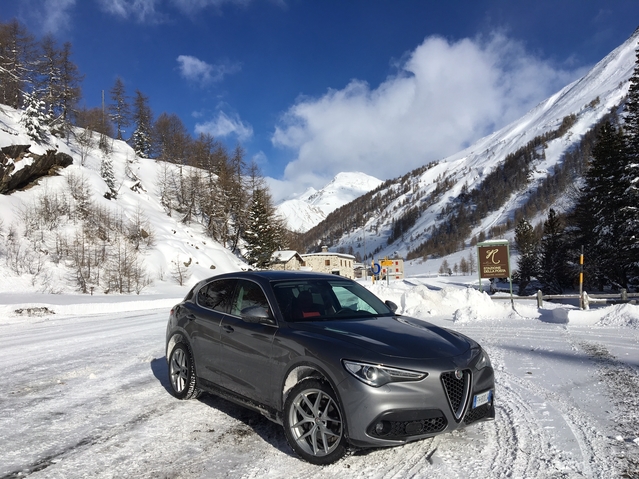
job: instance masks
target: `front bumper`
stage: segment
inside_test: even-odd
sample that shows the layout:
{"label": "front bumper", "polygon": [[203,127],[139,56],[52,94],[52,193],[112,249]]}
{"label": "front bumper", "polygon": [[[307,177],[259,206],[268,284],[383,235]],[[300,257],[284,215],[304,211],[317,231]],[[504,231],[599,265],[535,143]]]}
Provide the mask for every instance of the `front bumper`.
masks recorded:
{"label": "front bumper", "polygon": [[[347,420],[347,426],[350,443],[357,447],[368,447],[393,446],[462,428],[479,421],[494,419],[495,415],[494,400],[494,371],[490,366],[480,370],[464,369],[464,378],[460,380],[464,388],[462,395],[450,390],[451,386],[441,379],[446,374],[450,375],[451,371],[430,372],[428,377],[420,381],[391,383],[378,388],[369,386],[354,378],[348,378],[338,385],[338,390]],[[493,391],[488,402],[473,408],[473,396],[488,391]]]}

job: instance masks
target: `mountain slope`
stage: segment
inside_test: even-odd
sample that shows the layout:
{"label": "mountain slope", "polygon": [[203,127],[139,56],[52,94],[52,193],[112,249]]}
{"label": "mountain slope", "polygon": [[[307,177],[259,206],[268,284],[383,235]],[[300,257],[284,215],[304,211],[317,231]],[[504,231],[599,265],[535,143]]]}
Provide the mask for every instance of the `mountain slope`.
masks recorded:
{"label": "mountain slope", "polygon": [[288,226],[292,231],[305,232],[326,218],[326,216],[341,206],[350,202],[356,198],[378,187],[383,181],[360,172],[341,172],[329,183],[320,190],[310,189],[298,198],[285,201],[278,205],[277,211],[286,221]]}
{"label": "mountain slope", "polygon": [[[37,144],[28,135],[20,122],[21,112],[0,104],[0,147],[11,145],[30,145],[30,152],[37,153],[54,150],[70,155],[74,160],[72,165],[58,171],[57,175],[44,177],[29,187],[8,195],[0,195],[0,273],[4,280],[0,282],[0,293],[33,291],[50,292],[84,291],[99,294],[107,292],[135,292],[153,293],[178,286],[180,290],[206,277],[222,272],[246,269],[247,265],[228,250],[207,236],[204,228],[196,222],[184,222],[182,217],[175,214],[171,216],[161,201],[160,180],[162,176],[175,178],[181,173],[177,166],[149,159],[137,158],[129,145],[122,141],[108,139],[108,153],[99,148],[98,134],[91,141],[81,144],[76,140],[85,130],[76,129],[70,139],[61,139],[48,135],[43,143]],[[108,200],[103,196],[109,189],[101,173],[104,158],[111,160],[118,198]],[[11,160],[18,170],[29,158]]]}
{"label": "mountain slope", "polygon": [[[336,249],[344,249],[364,257],[373,254],[381,256],[397,254],[406,257],[426,256],[436,251],[458,251],[483,232],[488,236],[499,227],[502,234],[512,226],[516,216],[535,199],[536,193],[556,175],[573,153],[580,149],[582,140],[586,139],[599,121],[611,112],[618,111],[628,91],[628,82],[634,67],[638,35],[636,31],[628,40],[591,69],[583,78],[569,85],[531,110],[519,120],[480,140],[465,150],[388,182],[373,194],[366,195],[337,211],[305,235],[304,242],[309,247],[321,241]],[[571,203],[566,196],[582,172],[572,170],[563,194],[554,205],[564,210]],[[472,217],[468,230],[460,237],[457,226],[468,217]],[[544,216],[548,209],[546,204],[540,211],[527,211],[534,216],[527,219],[534,221]],[[516,185],[510,189],[492,184],[496,179],[505,185],[511,183]],[[442,243],[458,242],[441,249]],[[515,180],[522,171],[525,178]],[[344,217],[353,218],[358,220],[344,221]],[[420,247],[430,241],[429,248]]]}

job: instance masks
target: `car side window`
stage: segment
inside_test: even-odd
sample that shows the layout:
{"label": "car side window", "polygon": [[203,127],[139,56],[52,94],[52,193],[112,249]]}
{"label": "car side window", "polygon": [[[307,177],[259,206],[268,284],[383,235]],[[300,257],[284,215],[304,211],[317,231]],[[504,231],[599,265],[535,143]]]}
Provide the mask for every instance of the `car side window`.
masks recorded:
{"label": "car side window", "polygon": [[372,307],[361,298],[345,287],[339,286],[333,286],[333,291],[340,304],[340,308],[346,309],[350,309],[354,311],[364,311],[373,314],[378,313]]}
{"label": "car side window", "polygon": [[244,280],[240,280],[233,301],[231,309],[231,314],[237,316],[242,317],[242,311],[249,307],[258,306],[264,307],[268,311],[270,311],[269,303],[264,293],[259,285],[251,281]]}
{"label": "car side window", "polygon": [[228,313],[232,301],[233,293],[237,280],[233,279],[228,279],[222,280],[213,281],[202,287],[198,292],[197,297],[197,301],[200,306],[224,313]]}

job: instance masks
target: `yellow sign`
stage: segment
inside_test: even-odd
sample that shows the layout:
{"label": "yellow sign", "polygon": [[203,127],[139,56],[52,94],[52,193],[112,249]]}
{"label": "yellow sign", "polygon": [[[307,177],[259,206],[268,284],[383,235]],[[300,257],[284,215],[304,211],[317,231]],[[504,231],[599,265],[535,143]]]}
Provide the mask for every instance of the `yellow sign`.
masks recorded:
{"label": "yellow sign", "polygon": [[381,260],[380,262],[381,266],[391,266],[395,263],[391,260]]}

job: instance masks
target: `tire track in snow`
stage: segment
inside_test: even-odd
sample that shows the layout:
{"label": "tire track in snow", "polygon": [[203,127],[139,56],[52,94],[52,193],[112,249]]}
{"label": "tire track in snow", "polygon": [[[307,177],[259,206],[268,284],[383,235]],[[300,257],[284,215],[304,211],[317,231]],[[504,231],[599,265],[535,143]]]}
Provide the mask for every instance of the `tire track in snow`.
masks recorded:
{"label": "tire track in snow", "polygon": [[[576,405],[565,397],[529,379],[502,369],[495,370],[497,386],[497,401],[498,411],[507,413],[510,422],[514,421],[516,440],[515,445],[522,453],[534,456],[527,467],[521,456],[515,460],[516,465],[513,471],[504,470],[494,471],[497,475],[515,475],[523,477],[545,477],[557,475],[571,477],[617,477],[619,473],[614,461],[609,458],[614,457],[609,439],[599,431],[600,427],[596,420],[585,413]],[[579,460],[565,456],[565,452],[558,449],[553,445],[553,438],[539,424],[539,415],[531,398],[539,398],[546,409],[551,409],[557,412],[564,423],[569,429],[579,449],[580,456]],[[488,347],[493,364],[504,364],[503,351],[494,339],[483,343]],[[570,345],[570,339],[565,337],[569,333],[563,329],[561,341]],[[534,359],[529,359],[530,364],[521,364],[535,367]],[[558,340],[557,336],[553,336],[545,341]],[[522,445],[527,448],[524,453]]]}

